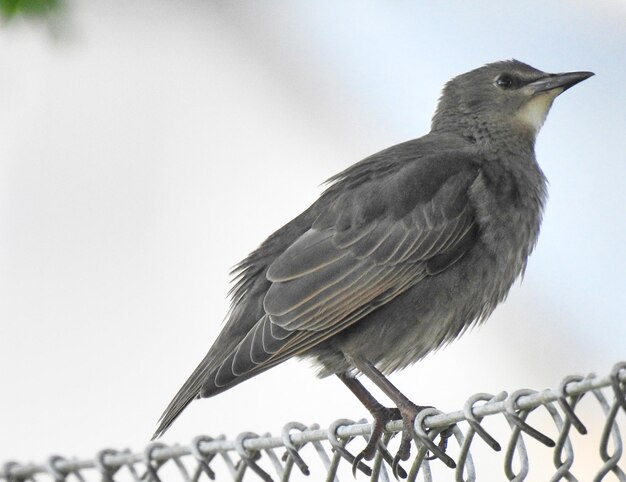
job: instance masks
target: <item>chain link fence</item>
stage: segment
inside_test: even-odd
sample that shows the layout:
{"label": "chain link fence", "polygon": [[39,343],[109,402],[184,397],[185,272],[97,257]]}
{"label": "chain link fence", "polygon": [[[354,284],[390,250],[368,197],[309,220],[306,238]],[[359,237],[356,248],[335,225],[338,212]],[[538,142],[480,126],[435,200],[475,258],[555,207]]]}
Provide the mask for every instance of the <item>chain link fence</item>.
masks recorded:
{"label": "chain link fence", "polygon": [[92,458],[82,460],[53,456],[41,464],[23,464],[13,461],[6,462],[0,471],[0,478],[8,482],[75,482],[99,481],[106,482],[196,482],[212,480],[248,480],[281,481],[307,480],[336,482],[343,480],[389,481],[396,478],[412,481],[551,481],[626,481],[626,474],[620,466],[623,449],[620,427],[626,430],[626,361],[615,365],[607,376],[567,376],[555,389],[538,392],[526,389],[496,394],[478,393],[469,397],[461,410],[445,414],[429,408],[421,411],[415,422],[413,457],[394,467],[392,455],[397,444],[393,436],[402,429],[401,421],[391,422],[373,460],[367,463],[354,458],[368,439],[372,426],[364,421],[336,420],[327,428],[294,422],[284,425],[280,436],[261,435],[245,431],[232,440],[221,437],[197,436],[186,446],[151,443],[140,454],[125,450],[103,449]]}

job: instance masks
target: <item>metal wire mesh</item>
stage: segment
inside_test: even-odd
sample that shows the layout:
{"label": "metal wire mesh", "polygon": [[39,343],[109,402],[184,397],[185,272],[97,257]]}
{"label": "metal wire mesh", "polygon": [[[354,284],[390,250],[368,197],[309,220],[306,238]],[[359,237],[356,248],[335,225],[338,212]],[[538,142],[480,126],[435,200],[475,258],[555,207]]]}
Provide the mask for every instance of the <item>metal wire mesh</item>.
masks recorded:
{"label": "metal wire mesh", "polygon": [[[99,480],[103,482],[162,482],[169,481],[198,482],[206,480],[248,480],[281,481],[309,479],[337,482],[341,479],[353,480],[390,481],[394,476],[412,481],[454,480],[460,482],[509,480],[592,481],[611,480],[626,481],[626,474],[620,466],[623,449],[620,427],[626,426],[626,361],[615,365],[607,376],[569,376],[564,378],[557,388],[540,392],[525,389],[497,394],[478,393],[469,397],[460,411],[444,414],[434,409],[422,410],[415,421],[414,454],[412,460],[404,461],[394,474],[392,468],[394,435],[402,429],[402,422],[390,422],[374,459],[366,464],[361,461],[355,464],[354,451],[347,444],[366,443],[372,428],[370,424],[343,419],[336,420],[326,429],[294,422],[286,423],[279,437],[243,432],[232,441],[222,437],[197,436],[186,446],[168,446],[159,442],[150,443],[140,454],[125,450],[103,449],[92,458],[82,460],[53,456],[42,464],[22,464],[12,461],[5,463],[0,473],[0,479],[15,482],[52,480],[56,482]],[[435,440],[449,459],[443,463],[429,455]],[[506,432],[497,426],[497,421],[506,423]],[[504,449],[492,434],[506,442]],[[544,462],[551,458],[551,467]],[[575,447],[578,460],[574,460]]]}

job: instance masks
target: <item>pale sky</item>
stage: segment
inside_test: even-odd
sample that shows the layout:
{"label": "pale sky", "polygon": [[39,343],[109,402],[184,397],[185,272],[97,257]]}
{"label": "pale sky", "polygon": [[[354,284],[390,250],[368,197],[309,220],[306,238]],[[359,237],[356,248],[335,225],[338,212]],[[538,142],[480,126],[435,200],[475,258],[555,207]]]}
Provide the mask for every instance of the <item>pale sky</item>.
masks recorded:
{"label": "pale sky", "polygon": [[[448,411],[459,409],[474,392],[554,387],[568,373],[606,372],[625,355],[626,311],[623,297],[626,268],[626,160],[626,9],[622,2],[482,2],[478,9],[473,2],[345,1],[200,1],[166,2],[139,0],[132,2],[67,2],[66,16],[53,26],[21,21],[0,28],[0,395],[0,460],[39,461],[53,453],[87,457],[104,447],[141,449],[152,434],[159,414],[210,346],[228,309],[229,268],[314,200],[324,179],[375,151],[426,133],[443,83],[451,77],[491,61],[515,58],[547,71],[592,70],[596,75],[558,98],[538,139],[537,157],[550,182],[549,199],[539,242],[523,281],[483,327],[392,379],[412,400]],[[368,414],[337,379],[317,380],[307,364],[290,361],[215,398],[192,403],[163,440],[183,444],[199,433],[235,435],[244,430],[277,433],[288,420],[326,424],[339,417],[360,418]]]}

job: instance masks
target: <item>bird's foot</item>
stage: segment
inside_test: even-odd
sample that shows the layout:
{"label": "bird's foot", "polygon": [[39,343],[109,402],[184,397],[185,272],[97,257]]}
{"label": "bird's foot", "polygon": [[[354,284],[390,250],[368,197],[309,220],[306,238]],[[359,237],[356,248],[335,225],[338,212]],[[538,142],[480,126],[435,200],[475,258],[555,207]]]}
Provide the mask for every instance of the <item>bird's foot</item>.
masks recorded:
{"label": "bird's foot", "polygon": [[[398,409],[381,406],[371,412],[373,419],[372,430],[370,437],[366,446],[355,458],[352,465],[353,473],[356,473],[356,466],[363,460],[372,460],[376,454],[377,450],[381,451],[383,459],[391,465],[393,463],[393,459],[382,442],[384,430],[388,422],[399,420],[403,417]],[[395,477],[406,478],[407,474],[405,470],[396,464],[394,468]]]}
{"label": "bird's foot", "polygon": [[440,433],[440,440],[438,445],[435,445],[430,439],[419,436],[415,430],[415,421],[418,414],[423,410],[432,407],[428,406],[419,406],[409,402],[399,406],[399,412],[404,423],[400,445],[397,453],[393,460],[392,467],[395,476],[400,461],[405,461],[409,459],[411,441],[415,441],[418,446],[421,444],[426,446],[432,455],[425,457],[429,460],[439,458],[448,466],[453,468],[457,464],[445,453],[447,446],[447,442],[452,433],[452,426],[447,428]]}
{"label": "bird's foot", "polygon": [[400,411],[396,408],[382,407],[371,414],[374,418],[373,422],[372,431],[368,443],[362,452],[356,457],[360,459],[371,460],[374,458],[379,442],[382,438],[385,427],[388,422],[398,420],[402,418]]}
{"label": "bird's foot", "polygon": [[409,402],[398,409],[398,411],[404,423],[404,427],[402,431],[400,444],[391,466],[394,474],[397,478],[397,471],[400,461],[405,461],[409,459],[411,442],[415,436],[414,431],[414,425],[415,419],[420,411],[426,408],[431,408],[426,406],[419,406]]}

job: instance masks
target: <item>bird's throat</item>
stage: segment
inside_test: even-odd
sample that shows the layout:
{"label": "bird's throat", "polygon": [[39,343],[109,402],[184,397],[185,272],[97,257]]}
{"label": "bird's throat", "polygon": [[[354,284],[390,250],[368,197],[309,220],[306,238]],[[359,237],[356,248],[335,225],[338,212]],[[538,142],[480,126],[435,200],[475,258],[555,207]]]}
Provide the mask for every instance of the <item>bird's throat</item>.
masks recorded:
{"label": "bird's throat", "polygon": [[537,94],[526,103],[516,114],[516,120],[520,122],[525,128],[530,129],[532,133],[536,136],[543,125],[554,100],[562,91],[563,89],[559,88],[543,93]]}

